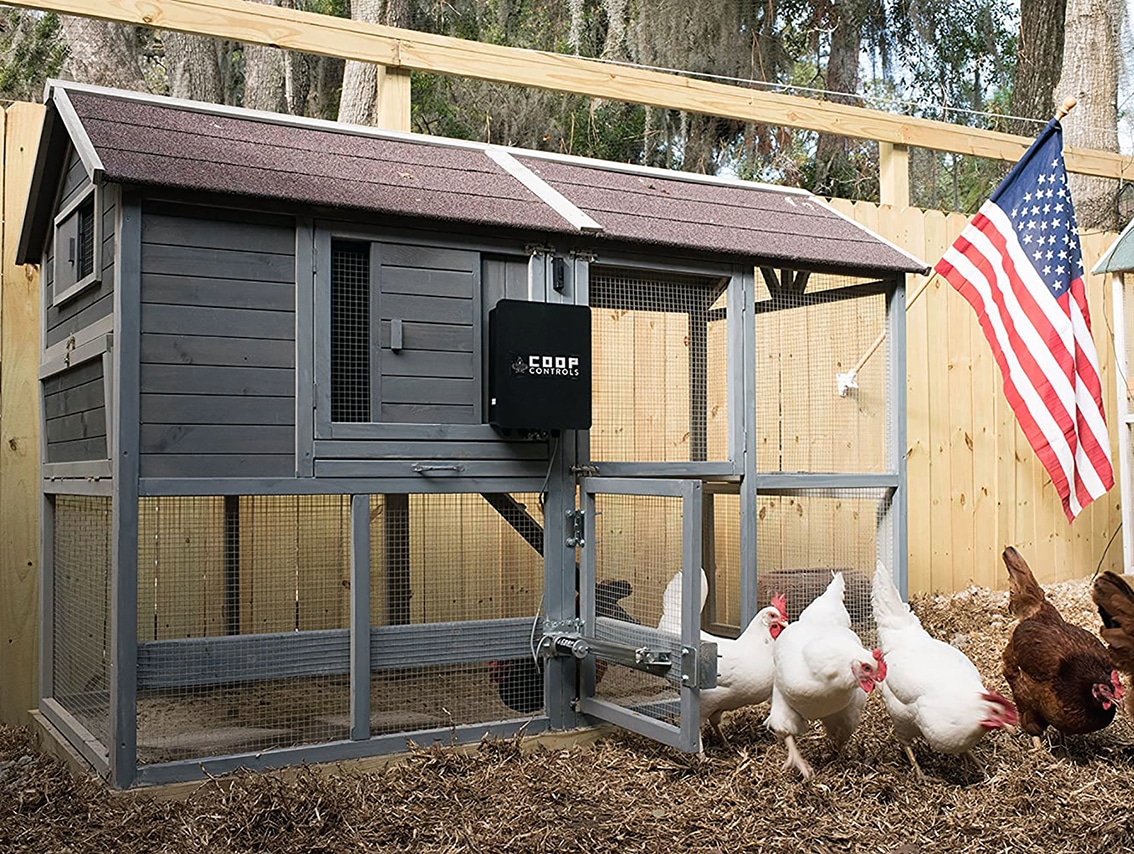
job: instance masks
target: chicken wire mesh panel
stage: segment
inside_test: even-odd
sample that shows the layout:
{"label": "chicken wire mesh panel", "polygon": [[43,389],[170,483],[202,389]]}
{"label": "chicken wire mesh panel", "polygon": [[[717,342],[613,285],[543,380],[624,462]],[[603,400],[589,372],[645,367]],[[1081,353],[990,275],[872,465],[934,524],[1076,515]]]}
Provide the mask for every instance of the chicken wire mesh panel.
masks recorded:
{"label": "chicken wire mesh panel", "polygon": [[654,719],[681,727],[680,700],[681,573],[683,560],[683,506],[681,497],[597,494],[595,498],[595,566],[596,638],[624,643],[638,635],[625,631],[624,622],[659,630],[672,638],[668,648],[679,651],[674,657],[675,665],[665,676],[650,674],[596,656],[595,671],[595,697]]}
{"label": "chicken wire mesh panel", "polygon": [[330,283],[331,419],[336,422],[367,422],[371,421],[370,248],[367,243],[336,240],[332,242]]}
{"label": "chicken wire mesh panel", "polygon": [[740,542],[741,517],[739,492],[717,492],[707,487],[704,492],[703,511],[702,566],[705,570],[708,589],[702,615],[702,628],[714,634],[735,637],[741,630],[741,612],[740,581],[742,572]]}
{"label": "chicken wire mesh panel", "polygon": [[138,760],[145,764],[332,741],[349,737],[349,496],[144,497],[139,505],[138,664]]}
{"label": "chicken wire mesh panel", "polygon": [[856,631],[866,639],[873,636],[874,627],[870,588],[877,561],[882,560],[893,573],[890,504],[887,491],[880,489],[844,489],[840,490],[801,490],[789,495],[760,494],[757,499],[757,600],[766,605],[776,593],[786,594],[789,620],[795,620],[806,606],[826,589],[835,570],[843,572],[845,585],[844,603]]}
{"label": "chicken wire mesh panel", "polygon": [[593,415],[590,433],[591,455],[594,460],[633,462],[680,462],[729,459],[728,449],[726,280],[604,267],[592,267],[590,275],[590,303],[592,308],[593,386]]}
{"label": "chicken wire mesh panel", "polygon": [[109,710],[110,596],[112,513],[110,497],[64,496],[55,497],[54,513],[52,609],[53,613],[52,664],[53,698],[105,746],[111,745]]}
{"label": "chicken wire mesh panel", "polygon": [[813,289],[832,290],[831,281],[843,288],[857,283],[853,278],[814,275],[806,280],[807,291],[782,291],[756,299],[756,378],[757,470],[767,472],[884,472],[888,466],[886,450],[890,442],[889,345],[886,340],[855,374],[855,385],[840,396],[840,386],[886,328],[887,297],[883,293],[815,303]]}
{"label": "chicken wire mesh panel", "polygon": [[371,496],[371,625],[376,627],[372,642],[371,731],[372,735],[485,723],[539,713],[544,703],[542,664],[537,664],[532,653],[543,588],[543,515],[536,494],[424,494]]}

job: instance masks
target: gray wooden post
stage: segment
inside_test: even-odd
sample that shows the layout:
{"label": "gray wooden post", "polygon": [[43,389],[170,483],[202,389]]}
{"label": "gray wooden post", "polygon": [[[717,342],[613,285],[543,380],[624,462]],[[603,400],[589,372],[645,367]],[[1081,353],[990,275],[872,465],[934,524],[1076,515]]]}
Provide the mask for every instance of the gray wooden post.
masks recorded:
{"label": "gray wooden post", "polygon": [[354,495],[351,500],[350,549],[350,672],[350,717],[351,739],[364,740],[370,738],[371,669],[370,648],[371,551],[370,528],[370,495]]}

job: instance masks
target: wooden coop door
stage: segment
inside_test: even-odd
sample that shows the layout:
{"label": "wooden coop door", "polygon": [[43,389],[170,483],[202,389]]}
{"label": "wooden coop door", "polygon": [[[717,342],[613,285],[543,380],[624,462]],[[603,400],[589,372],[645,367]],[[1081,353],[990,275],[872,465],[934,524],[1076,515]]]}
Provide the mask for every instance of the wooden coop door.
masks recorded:
{"label": "wooden coop door", "polygon": [[700,627],[704,585],[701,569],[702,483],[694,480],[587,478],[582,483],[582,519],[575,532],[582,540],[580,552],[580,612],[583,640],[589,653],[581,663],[580,711],[675,747],[694,753],[699,747],[699,689],[716,685],[716,645],[700,643]]}

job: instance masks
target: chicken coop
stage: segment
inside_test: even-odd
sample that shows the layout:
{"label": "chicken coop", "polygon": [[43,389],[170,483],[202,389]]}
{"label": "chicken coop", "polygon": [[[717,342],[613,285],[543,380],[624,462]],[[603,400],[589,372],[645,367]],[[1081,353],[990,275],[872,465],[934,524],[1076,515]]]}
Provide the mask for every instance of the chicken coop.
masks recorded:
{"label": "chicken coop", "polygon": [[848,571],[848,608],[862,627],[870,624],[868,578],[879,557],[905,579],[905,276],[926,266],[804,191],[51,82],[18,261],[39,265],[41,285],[42,529],[40,718],[117,788],[191,779],[232,770],[361,757],[430,744],[613,722],[685,750],[697,749],[699,688],[715,684],[715,648],[699,630],[733,637],[775,590],[785,591],[792,616],[827,585],[832,568]]}
{"label": "chicken coop", "polygon": [[1118,475],[1122,513],[1123,572],[1128,573],[1134,572],[1134,445],[1131,434],[1134,424],[1134,386],[1131,382],[1131,368],[1134,343],[1134,221],[1131,221],[1091,271],[1095,274],[1108,274],[1111,283],[1114,318],[1112,331],[1117,382],[1115,417],[1118,434]]}

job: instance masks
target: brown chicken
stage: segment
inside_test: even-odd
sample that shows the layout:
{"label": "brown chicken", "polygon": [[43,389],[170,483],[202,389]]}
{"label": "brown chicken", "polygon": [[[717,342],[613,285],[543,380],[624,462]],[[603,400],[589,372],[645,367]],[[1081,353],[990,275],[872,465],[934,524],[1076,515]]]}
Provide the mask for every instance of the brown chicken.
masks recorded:
{"label": "brown chicken", "polygon": [[[1092,590],[1092,596],[1103,622],[1100,634],[1108,645],[1112,663],[1130,679],[1134,679],[1134,592],[1122,576],[1106,571],[1095,580]],[[1134,691],[1126,696],[1127,710],[1134,715]]]}
{"label": "brown chicken", "polygon": [[1102,729],[1114,719],[1117,703],[1123,692],[1117,671],[1113,669],[1105,647],[1095,636],[1083,629],[1066,622],[1046,597],[1023,558],[1009,546],[1003,554],[1010,581],[1009,611],[1020,620],[1011,633],[1002,657],[1003,673],[1012,690],[1021,728],[1034,737],[1037,747],[1041,744],[1039,737],[1048,725],[1065,734],[1088,733]]}

